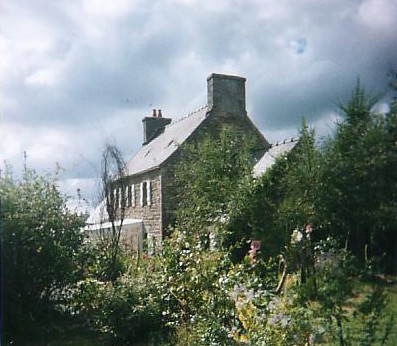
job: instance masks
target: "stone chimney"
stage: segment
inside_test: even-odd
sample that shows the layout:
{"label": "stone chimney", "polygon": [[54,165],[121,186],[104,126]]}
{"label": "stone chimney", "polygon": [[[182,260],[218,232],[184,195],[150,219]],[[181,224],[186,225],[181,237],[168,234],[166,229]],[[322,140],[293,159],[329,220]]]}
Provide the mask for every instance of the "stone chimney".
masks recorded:
{"label": "stone chimney", "polygon": [[222,116],[237,115],[241,116],[247,114],[246,110],[245,93],[245,83],[246,79],[242,77],[218,74],[213,74],[207,78],[208,106],[209,110],[218,115]]}
{"label": "stone chimney", "polygon": [[167,125],[171,123],[172,119],[170,118],[163,118],[161,110],[153,109],[152,116],[148,116],[142,119],[143,125],[143,145],[147,144],[155,138],[160,134],[161,134],[164,129]]}

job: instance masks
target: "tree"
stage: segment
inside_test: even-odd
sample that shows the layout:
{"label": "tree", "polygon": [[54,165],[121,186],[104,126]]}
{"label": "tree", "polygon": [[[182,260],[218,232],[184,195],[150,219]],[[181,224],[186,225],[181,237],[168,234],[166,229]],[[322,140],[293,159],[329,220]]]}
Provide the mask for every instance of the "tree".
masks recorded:
{"label": "tree", "polygon": [[120,240],[125,214],[127,202],[127,183],[125,173],[125,164],[121,152],[113,145],[107,144],[102,155],[102,160],[101,173],[103,200],[105,199],[106,211],[111,227],[110,231],[103,230],[102,235],[102,245],[104,245],[104,251],[108,253],[106,266],[104,276],[105,279],[115,281],[119,274],[119,270]]}
{"label": "tree", "polygon": [[321,165],[321,154],[315,146],[315,131],[310,129],[303,119],[299,142],[292,151],[279,157],[271,168],[258,178],[251,193],[250,200],[241,216],[241,220],[247,220],[254,238],[261,240],[261,252],[266,257],[277,256],[288,243],[292,229],[298,228],[303,229],[308,223],[315,224],[318,228],[320,224],[318,217],[318,200],[317,196],[319,181],[319,169]]}
{"label": "tree", "polygon": [[239,135],[236,129],[232,127],[224,127],[217,138],[206,137],[198,143],[184,147],[182,154],[184,159],[182,164],[177,167],[176,174],[177,187],[179,185],[178,198],[179,203],[176,213],[176,223],[180,229],[191,231],[195,230],[202,232],[210,226],[218,225],[224,230],[226,225],[241,211],[245,204],[252,181],[252,175],[253,159],[251,150],[252,145],[250,140]]}
{"label": "tree", "polygon": [[284,231],[289,233],[293,229],[298,227],[303,229],[307,224],[316,224],[316,228],[320,226],[320,222],[317,215],[318,201],[318,187],[320,184],[319,170],[321,165],[321,154],[315,146],[315,131],[308,126],[305,119],[303,119],[300,134],[299,144],[289,156],[287,169],[277,183],[281,192],[282,198],[279,202],[276,221],[277,226],[282,229],[284,226]]}
{"label": "tree", "polygon": [[332,232],[338,232],[337,236],[342,240],[347,242],[348,246],[359,259],[364,260],[374,256],[378,257],[385,256],[390,258],[390,239],[395,245],[396,219],[397,174],[395,168],[397,163],[395,139],[393,138],[392,115],[385,117],[374,113],[372,109],[376,99],[367,95],[364,88],[358,82],[350,100],[344,105],[340,106],[342,121],[337,126],[335,137],[330,139],[326,145],[324,155],[325,159],[322,176],[322,190],[321,197],[323,208],[323,217]]}
{"label": "tree", "polygon": [[83,245],[83,237],[81,231],[83,224],[83,217],[68,210],[66,206],[66,198],[59,192],[57,184],[57,175],[49,177],[39,175],[31,170],[25,170],[21,179],[15,179],[8,168],[4,177],[0,179],[2,233],[1,234],[2,264],[2,301],[4,329],[8,333],[19,330],[31,322],[44,317],[65,301],[64,291],[80,278],[83,270],[80,260],[80,250]]}

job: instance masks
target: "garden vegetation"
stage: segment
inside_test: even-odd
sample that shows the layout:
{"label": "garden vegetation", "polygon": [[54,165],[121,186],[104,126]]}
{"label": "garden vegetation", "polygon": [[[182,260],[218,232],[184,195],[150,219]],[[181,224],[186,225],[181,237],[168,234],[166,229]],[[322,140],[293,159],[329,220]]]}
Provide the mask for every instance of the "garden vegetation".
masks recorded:
{"label": "garden vegetation", "polygon": [[358,82],[349,101],[339,106],[340,120],[332,137],[319,140],[303,119],[299,143],[291,153],[283,156],[260,178],[252,178],[253,158],[250,139],[239,136],[233,128],[225,127],[217,138],[206,138],[197,144],[183,148],[184,163],[176,168],[175,179],[179,194],[175,220],[159,255],[136,258],[121,250],[117,252],[117,276],[105,279],[109,261],[106,244],[92,243],[81,231],[83,217],[67,210],[65,198],[60,194],[54,177],[41,177],[28,170],[19,181],[9,171],[1,180],[2,211],[1,216],[3,333],[9,341],[32,325],[63,315],[122,344],[161,345],[340,345],[394,345],[397,339],[395,314],[397,253],[397,114],[397,102],[392,103],[389,114],[379,115],[372,110],[375,102]]}

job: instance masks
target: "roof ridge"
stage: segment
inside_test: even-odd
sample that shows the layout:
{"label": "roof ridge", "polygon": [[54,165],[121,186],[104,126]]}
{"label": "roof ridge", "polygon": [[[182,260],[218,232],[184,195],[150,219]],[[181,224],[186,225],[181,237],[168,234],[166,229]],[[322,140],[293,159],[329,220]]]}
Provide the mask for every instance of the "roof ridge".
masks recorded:
{"label": "roof ridge", "polygon": [[208,105],[204,105],[193,111],[188,113],[180,118],[173,121],[165,127],[169,127],[184,120],[185,119],[197,113],[207,107],[208,107]]}
{"label": "roof ridge", "polygon": [[279,141],[271,144],[270,146],[271,148],[274,147],[278,146],[283,144],[296,142],[300,140],[300,137],[290,137],[290,138],[282,140],[283,141]]}

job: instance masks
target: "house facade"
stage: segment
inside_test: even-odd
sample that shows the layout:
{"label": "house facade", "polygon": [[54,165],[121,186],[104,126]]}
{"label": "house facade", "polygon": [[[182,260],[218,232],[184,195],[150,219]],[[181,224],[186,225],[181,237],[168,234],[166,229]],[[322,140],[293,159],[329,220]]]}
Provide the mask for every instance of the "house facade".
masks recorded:
{"label": "house facade", "polygon": [[[177,121],[164,117],[160,110],[154,110],[152,115],[143,119],[143,144],[134,156],[127,162],[122,186],[115,179],[111,199],[115,206],[124,211],[123,229],[124,233],[123,239],[136,251],[142,251],[142,244],[146,239],[149,251],[153,252],[167,234],[167,229],[173,220],[173,212],[177,203],[175,191],[175,168],[181,161],[181,145],[194,143],[207,136],[216,136],[225,125],[231,125],[241,133],[253,139],[255,158],[258,164],[254,169],[255,174],[259,175],[262,168],[269,166],[269,155],[265,156],[272,147],[248,116],[246,109],[245,78],[229,75],[213,74],[207,78],[207,105],[200,109]],[[91,224],[87,225],[92,230],[99,229],[98,222],[91,219]]]}

